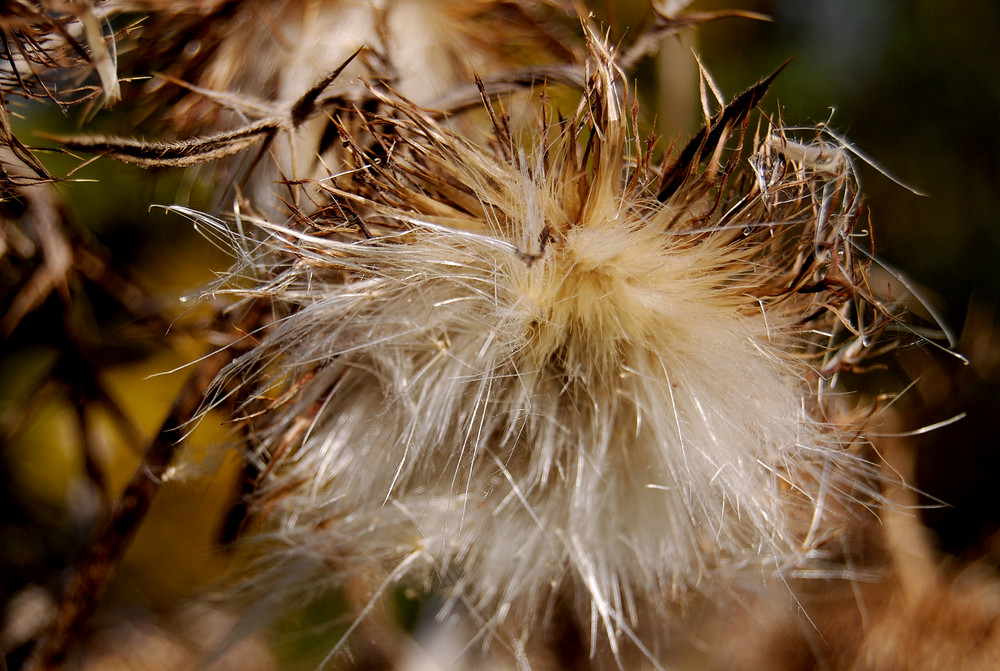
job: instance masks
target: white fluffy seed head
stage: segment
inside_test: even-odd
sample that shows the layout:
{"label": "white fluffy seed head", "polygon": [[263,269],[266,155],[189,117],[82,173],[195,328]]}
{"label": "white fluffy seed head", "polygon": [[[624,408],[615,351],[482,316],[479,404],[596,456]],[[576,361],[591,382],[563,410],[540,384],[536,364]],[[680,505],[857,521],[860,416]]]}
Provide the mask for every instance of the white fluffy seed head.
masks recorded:
{"label": "white fluffy seed head", "polygon": [[356,113],[369,136],[350,138],[355,170],[323,184],[326,201],[301,224],[258,223],[267,240],[244,258],[231,289],[238,294],[271,301],[280,317],[261,344],[231,366],[221,380],[244,379],[257,484],[252,503],[268,533],[283,543],[272,559],[311,556],[322,569],[281,579],[304,593],[323,576],[377,576],[374,586],[409,576],[440,581],[491,630],[528,635],[543,622],[555,599],[568,599],[612,647],[634,627],[642,609],[655,609],[740,567],[779,572],[804,565],[836,532],[849,498],[867,495],[868,466],[853,452],[854,427],[834,427],[816,390],[843,357],[817,344],[816,332],[850,333],[847,344],[869,336],[851,322],[862,270],[853,261],[849,238],[858,206],[848,160],[836,170],[819,170],[782,149],[781,130],[772,129],[744,160],[732,141],[745,129],[745,113],[721,113],[692,150],[653,168],[626,115],[626,88],[603,44],[592,41],[591,79],[576,116],[554,124],[544,102],[539,123],[513,138],[503,112],[494,109],[496,138],[476,145],[401,99],[382,94],[379,114]]}

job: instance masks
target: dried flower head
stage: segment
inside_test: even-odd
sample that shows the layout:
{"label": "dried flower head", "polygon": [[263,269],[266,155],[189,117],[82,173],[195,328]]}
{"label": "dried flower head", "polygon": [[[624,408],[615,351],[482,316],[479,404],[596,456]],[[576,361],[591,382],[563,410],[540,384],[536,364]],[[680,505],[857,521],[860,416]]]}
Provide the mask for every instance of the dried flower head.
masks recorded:
{"label": "dried flower head", "polygon": [[[0,7],[0,200],[15,198],[18,187],[50,182],[53,178],[27,145],[15,136],[11,125],[9,106],[14,98],[50,100],[64,106],[82,102],[101,94],[103,103],[114,103],[120,95],[117,77],[113,36],[103,34],[106,25],[92,0],[77,3],[13,0]],[[97,74],[99,85],[86,81],[93,72]],[[6,248],[0,236],[0,255]]]}
{"label": "dried flower head", "polygon": [[[634,635],[641,616],[740,567],[779,573],[806,564],[834,534],[851,497],[869,497],[870,466],[853,449],[857,427],[832,424],[822,378],[858,359],[884,323],[862,298],[863,269],[850,242],[859,204],[849,159],[836,145],[798,142],[772,127],[748,138],[749,117],[771,82],[766,79],[726,105],[684,149],[653,165],[651,144],[637,138],[637,112],[610,47],[591,36],[588,82],[575,113],[564,119],[544,93],[536,111],[511,118],[499,104],[486,103],[495,138],[477,143],[451,132],[448,124],[399,97],[375,90],[375,111],[345,110],[339,126],[350,168],[321,183],[322,203],[288,223],[249,219],[262,233],[232,240],[243,257],[223,291],[272,303],[278,318],[260,344],[229,367],[218,384],[240,382],[257,478],[251,504],[273,546],[268,593],[310,594],[322,583],[362,577],[379,592],[400,579],[441,581],[487,633],[528,639],[561,603],[572,606],[594,643],[604,639],[615,653],[625,639],[648,652],[654,643]],[[192,214],[221,233],[229,230],[212,218]]]}
{"label": "dried flower head", "polygon": [[[323,177],[340,166],[340,153],[329,117],[344,105],[362,104],[367,94],[357,77],[366,76],[426,106],[451,105],[450,98],[460,84],[471,84],[473,71],[484,77],[508,75],[512,70],[574,60],[573,51],[558,33],[557,25],[569,15],[557,0],[526,2],[522,0],[429,1],[425,0],[312,0],[308,2],[259,0],[166,2],[146,0],[136,3],[111,2],[114,12],[145,10],[150,15],[134,33],[128,59],[133,70],[156,74],[146,85],[129,90],[146,112],[132,116],[153,115],[183,139],[166,142],[148,142],[119,138],[85,138],[68,144],[146,166],[188,166],[242,153],[242,160],[226,163],[216,182],[239,187],[260,211],[282,212],[281,199],[300,198],[304,180]],[[285,179],[296,183],[287,190],[275,184]]]}
{"label": "dried flower head", "polygon": [[[0,62],[0,91],[5,95],[14,94],[30,98],[46,98],[65,104],[81,101],[103,91],[104,103],[114,102],[120,95],[116,71],[114,43],[112,36],[104,34],[107,26],[102,13],[96,10],[94,0],[72,3],[44,0],[33,2],[25,0],[11,0],[0,9],[0,31],[3,37]],[[100,86],[79,84],[92,70],[99,76]]]}

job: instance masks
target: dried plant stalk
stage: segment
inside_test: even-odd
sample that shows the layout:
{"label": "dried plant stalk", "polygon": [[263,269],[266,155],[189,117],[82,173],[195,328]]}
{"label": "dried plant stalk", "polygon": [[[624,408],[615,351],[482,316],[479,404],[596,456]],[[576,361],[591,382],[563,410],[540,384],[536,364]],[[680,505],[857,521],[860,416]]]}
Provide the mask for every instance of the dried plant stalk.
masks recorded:
{"label": "dried plant stalk", "polygon": [[59,614],[26,663],[26,668],[40,670],[61,668],[73,643],[79,640],[81,632],[114,574],[116,568],[147,513],[180,444],[178,437],[184,424],[190,421],[200,406],[203,394],[211,379],[224,362],[224,354],[218,354],[200,366],[179,396],[155,439],[149,445],[138,469],[100,531],[91,543],[86,554],[77,562],[74,574],[61,600]]}

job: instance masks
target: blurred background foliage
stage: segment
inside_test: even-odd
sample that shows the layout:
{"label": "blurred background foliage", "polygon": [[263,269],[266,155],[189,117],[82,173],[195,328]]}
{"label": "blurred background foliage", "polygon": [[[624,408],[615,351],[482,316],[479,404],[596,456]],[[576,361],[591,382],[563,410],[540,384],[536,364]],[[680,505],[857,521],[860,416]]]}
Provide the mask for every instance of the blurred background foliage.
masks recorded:
{"label": "blurred background foliage", "polygon": [[[914,439],[920,487],[948,505],[923,511],[946,553],[1000,563],[1000,542],[995,541],[1000,515],[993,481],[1000,470],[997,418],[1000,414],[1000,351],[995,333],[1000,287],[1000,230],[996,214],[1000,164],[1000,7],[994,0],[947,3],[933,0],[702,0],[695,8],[751,10],[772,16],[772,22],[732,19],[711,23],[664,46],[671,54],[642,66],[640,84],[663,132],[683,143],[701,121],[693,49],[729,99],[794,55],[761,107],[787,125],[811,126],[823,121],[896,178],[927,196],[916,196],[862,161],[857,161],[879,257],[911,278],[960,338],[959,349],[970,365],[935,350],[900,352],[896,364],[919,383],[897,405],[909,430],[967,412],[965,420]],[[198,309],[178,301],[226,268],[230,260],[193,231],[186,221],[149,209],[150,204],[184,203],[213,210],[216,205],[196,170],[185,173],[143,170],[104,159],[91,164],[59,187],[77,235],[89,241],[120,274],[138,287],[141,306],[127,305],[105,285],[82,276],[41,303],[2,343],[0,372],[0,603],[22,594],[25,585],[55,586],[90,537],[104,509],[118,496],[186,375],[173,371],[206,353],[206,346],[184,335],[183,320],[198,319]],[[229,557],[218,546],[223,515],[238,495],[236,457],[207,467],[201,454],[227,441],[227,430],[218,417],[201,423],[189,442],[183,471],[162,490],[102,607],[163,614],[223,575]],[[83,126],[84,112],[28,105],[12,108],[17,135],[30,144],[45,144],[32,135],[37,128],[56,133],[115,126],[115,109]],[[644,19],[644,1],[594,3],[594,10],[621,35]],[[64,174],[79,161],[55,154],[42,156],[53,175]],[[76,367],[89,365],[99,371],[100,391],[79,388],[87,378]],[[177,322],[148,321],[152,304]],[[0,268],[6,283],[17,268],[6,262]],[[301,657],[301,646],[278,646]],[[84,339],[67,339],[68,332],[88,333]],[[111,403],[88,403],[105,393]],[[115,406],[134,422],[117,419]]]}

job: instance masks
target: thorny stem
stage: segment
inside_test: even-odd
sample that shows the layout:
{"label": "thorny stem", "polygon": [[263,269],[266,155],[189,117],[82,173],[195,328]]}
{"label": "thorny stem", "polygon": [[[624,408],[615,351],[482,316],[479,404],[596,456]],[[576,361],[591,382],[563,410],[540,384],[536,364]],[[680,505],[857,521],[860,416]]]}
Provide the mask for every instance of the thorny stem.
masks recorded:
{"label": "thorny stem", "polygon": [[186,426],[196,415],[202,406],[204,395],[218,373],[234,354],[227,347],[218,351],[200,362],[176,398],[166,419],[145,451],[143,458],[118,501],[86,550],[77,562],[69,583],[61,598],[56,618],[38,640],[24,667],[25,671],[48,671],[60,668],[71,646],[92,614],[147,513],[182,442],[181,438]]}

